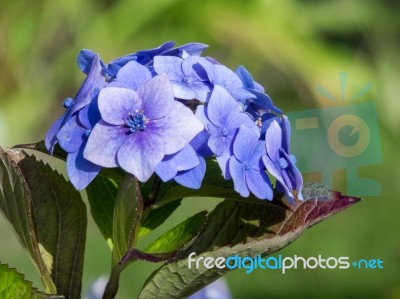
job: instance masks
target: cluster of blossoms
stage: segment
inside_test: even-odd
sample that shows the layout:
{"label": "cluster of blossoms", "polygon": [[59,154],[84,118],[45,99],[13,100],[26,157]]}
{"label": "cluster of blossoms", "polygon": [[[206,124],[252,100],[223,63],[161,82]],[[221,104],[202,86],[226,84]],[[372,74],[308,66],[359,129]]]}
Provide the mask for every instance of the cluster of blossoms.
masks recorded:
{"label": "cluster of blossoms", "polygon": [[78,66],[87,77],[74,99],[68,97],[63,104],[67,111],[52,125],[45,139],[47,149],[52,153],[57,142],[67,153],[67,171],[72,184],[79,190],[84,189],[96,176],[102,168],[120,167],[127,172],[133,174],[140,182],[145,182],[155,173],[163,181],[173,181],[186,187],[200,189],[206,170],[205,158],[216,158],[224,178],[233,180],[235,191],[245,198],[251,193],[261,199],[273,199],[273,189],[268,174],[276,179],[276,188],[290,199],[301,198],[302,177],[295,165],[295,158],[290,153],[290,126],[288,120],[264,92],[264,88],[253,80],[246,68],[238,67],[234,72],[210,57],[200,57],[207,45],[192,43],[174,48],[174,43],[168,42],[157,48],[140,51],[122,57],[105,64],[96,53],[83,49],[78,56]]}

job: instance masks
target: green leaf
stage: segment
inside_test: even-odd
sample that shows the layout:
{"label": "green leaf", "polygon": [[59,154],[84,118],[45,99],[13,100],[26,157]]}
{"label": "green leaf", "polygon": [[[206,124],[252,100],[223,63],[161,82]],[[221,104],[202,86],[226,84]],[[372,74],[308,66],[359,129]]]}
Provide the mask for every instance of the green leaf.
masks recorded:
{"label": "green leaf", "polygon": [[113,241],[114,245],[113,250],[113,265],[117,265],[125,254],[136,245],[143,209],[143,202],[138,181],[134,176],[127,174],[124,179],[118,191],[116,199],[113,220]]}
{"label": "green leaf", "polygon": [[198,235],[205,223],[207,218],[207,211],[202,211],[184,221],[160,236],[157,240],[150,244],[143,252],[150,253],[162,253],[175,252],[191,240]]}
{"label": "green leaf", "polygon": [[118,191],[118,187],[114,180],[103,176],[97,176],[93,182],[88,186],[86,190],[90,207],[91,214],[100,231],[106,240],[112,250],[113,246],[113,242],[112,238],[113,230],[113,216],[115,203],[115,199],[117,195]]}
{"label": "green leaf", "polygon": [[78,298],[81,292],[82,274],[87,222],[85,206],[80,195],[63,177],[41,161],[37,161],[34,157],[12,150],[5,152],[0,148],[0,180],[1,184],[0,193],[0,204],[1,210],[13,227],[22,243],[26,247],[38,266],[43,281],[47,291],[53,294],[61,294],[71,298]]}
{"label": "green leaf", "polygon": [[241,257],[254,257],[258,255],[264,256],[274,253],[294,241],[303,231],[333,214],[354,204],[360,200],[356,198],[343,196],[337,192],[332,192],[324,188],[311,185],[304,188],[303,196],[306,200],[298,204],[291,210],[279,206],[245,203],[227,200],[221,203],[210,213],[207,225],[200,235],[189,248],[177,253],[176,257],[177,261],[166,264],[154,272],[147,280],[139,298],[179,298],[186,297],[210,283],[230,270],[226,268],[220,269],[215,267],[207,270],[201,262],[199,269],[194,268],[194,263],[189,269],[187,257],[193,252],[197,253],[195,258],[218,257],[226,258],[233,255],[237,255]]}
{"label": "green leaf", "polygon": [[[45,145],[45,143],[43,140],[35,143],[25,144],[14,145],[13,149],[26,149],[38,151],[45,154],[50,155]],[[64,161],[66,161],[67,157],[67,153],[58,145],[60,144],[56,144],[53,151],[53,156]]]}
{"label": "green leaf", "polygon": [[143,214],[141,225],[139,230],[138,237],[140,238],[146,235],[164,223],[170,216],[181,204],[181,200],[177,200],[163,206],[160,208],[156,208],[152,206],[145,210]]}
{"label": "green leaf", "polygon": [[47,292],[54,294],[57,293],[56,287],[51,277],[50,271],[46,266],[42,256],[40,252],[33,220],[33,206],[31,193],[23,174],[16,163],[25,158],[23,154],[16,151],[8,150],[6,153],[0,146],[0,208],[2,213],[14,229],[22,245],[26,248],[37,265]]}
{"label": "green leaf", "polygon": [[10,267],[6,264],[0,264],[0,298],[4,299],[25,298],[32,298],[36,299],[43,298],[64,298],[64,296],[51,296],[47,294],[40,292],[32,286],[32,282],[26,280],[23,274],[18,273],[16,269]]}
{"label": "green leaf", "polygon": [[61,296],[51,296],[38,291],[37,289],[32,286],[32,282],[25,280],[24,275],[17,272],[16,269],[11,268],[6,264],[0,264],[0,298],[4,299],[27,298],[35,299],[46,298],[57,298],[61,299],[65,297]]}

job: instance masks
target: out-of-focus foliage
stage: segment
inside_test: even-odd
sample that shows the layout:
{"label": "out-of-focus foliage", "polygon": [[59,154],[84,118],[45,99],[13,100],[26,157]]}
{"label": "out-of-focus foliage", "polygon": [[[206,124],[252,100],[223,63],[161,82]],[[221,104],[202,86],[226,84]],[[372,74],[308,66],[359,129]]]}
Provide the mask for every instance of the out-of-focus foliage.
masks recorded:
{"label": "out-of-focus foliage", "polygon": [[[237,271],[227,276],[234,298],[296,297],[315,298],[360,297],[399,298],[400,294],[398,275],[400,267],[400,238],[397,230],[400,188],[399,158],[396,147],[400,146],[400,107],[398,103],[398,82],[400,78],[400,22],[398,1],[362,0],[339,1],[291,0],[278,1],[266,0],[199,1],[169,0],[112,1],[40,0],[36,1],[16,0],[3,0],[0,4],[0,145],[5,146],[36,141],[43,137],[48,127],[62,111],[62,100],[68,96],[74,96],[84,76],[73,63],[81,47],[97,51],[105,61],[136,50],[154,47],[167,40],[173,40],[180,44],[195,40],[213,46],[205,53],[216,58],[233,68],[240,64],[246,66],[257,81],[264,85],[276,104],[288,111],[334,105],[315,91],[317,85],[324,86],[334,97],[341,98],[337,74],[342,71],[349,73],[346,95],[352,95],[369,82],[373,88],[361,100],[373,100],[378,110],[383,158],[383,164],[360,168],[361,175],[379,180],[382,188],[382,197],[368,198],[355,209],[336,216],[307,233],[304,237],[283,251],[282,255],[318,256],[348,256],[353,259],[368,258],[380,258],[384,260],[384,270],[294,270],[284,275],[277,272],[261,270],[250,275]],[[87,251],[89,255],[84,269],[87,280],[99,274],[98,260],[104,260],[106,272],[109,264],[107,248],[91,247],[89,238]],[[136,294],[149,271],[144,267],[143,274],[128,271],[124,274],[121,286],[121,298],[129,298],[133,283]],[[185,210],[194,209],[195,204],[183,204],[175,223],[184,220]],[[345,185],[337,180],[335,189],[342,189]],[[338,176],[346,174],[339,171]],[[14,266],[11,259],[6,259]]]}

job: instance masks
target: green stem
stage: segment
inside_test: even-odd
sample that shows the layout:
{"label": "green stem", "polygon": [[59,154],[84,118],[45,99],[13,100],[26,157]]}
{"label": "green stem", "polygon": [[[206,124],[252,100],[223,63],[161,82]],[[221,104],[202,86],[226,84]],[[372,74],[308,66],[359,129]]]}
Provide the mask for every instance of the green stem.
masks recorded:
{"label": "green stem", "polygon": [[119,286],[119,281],[120,275],[123,269],[123,267],[116,265],[112,270],[111,275],[108,282],[103,295],[101,299],[114,299],[117,293]]}

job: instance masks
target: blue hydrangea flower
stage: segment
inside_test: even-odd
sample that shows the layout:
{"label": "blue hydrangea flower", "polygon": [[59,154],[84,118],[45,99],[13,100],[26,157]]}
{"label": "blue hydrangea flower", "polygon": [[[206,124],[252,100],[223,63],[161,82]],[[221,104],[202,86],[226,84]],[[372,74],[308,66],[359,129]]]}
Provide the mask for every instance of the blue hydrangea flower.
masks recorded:
{"label": "blue hydrangea flower", "polygon": [[282,110],[274,105],[271,99],[268,95],[264,93],[264,89],[261,85],[254,81],[251,75],[243,66],[239,66],[235,72],[243,83],[244,88],[253,94],[255,97],[247,100],[244,104],[245,108],[245,111],[252,115],[254,119],[256,119],[258,124],[261,128],[261,133],[265,133],[266,127],[269,120],[277,115],[283,114]]}
{"label": "blue hydrangea flower", "polygon": [[295,165],[295,159],[293,155],[290,155],[290,124],[287,117],[283,117],[279,123],[277,119],[275,119],[270,122],[265,134],[265,139],[266,153],[262,158],[268,172],[277,179],[277,189],[283,191],[288,199],[292,201],[295,197],[292,191],[296,191],[298,199],[302,200],[301,190],[303,182],[301,174]]}
{"label": "blue hydrangea flower", "polygon": [[[208,47],[207,45],[199,43],[190,43],[173,49],[175,43],[170,41],[164,43],[156,48],[146,50],[142,50],[118,58],[112,61],[106,66],[102,61],[101,63],[103,70],[103,75],[111,82],[117,75],[121,67],[131,61],[135,61],[143,65],[151,65],[155,56],[162,55],[175,56],[185,58],[190,55],[200,55],[204,49]],[[80,51],[77,59],[77,63],[80,70],[85,73],[88,74],[93,59],[97,54],[90,50],[85,49]]]}
{"label": "blue hydrangea flower", "polygon": [[229,179],[230,177],[228,166],[228,161],[232,154],[232,142],[241,124],[247,126],[257,134],[259,133],[259,129],[249,114],[242,112],[242,106],[223,88],[217,85],[215,85],[209,101],[207,105],[202,105],[197,108],[196,115],[203,123],[210,135],[208,142],[209,147],[215,155],[218,162],[221,168],[224,178]]}
{"label": "blue hydrangea flower", "polygon": [[199,160],[195,151],[192,146],[188,144],[183,149],[176,153],[171,155],[166,155],[162,161],[156,167],[155,171],[160,178],[165,182],[169,181],[175,178],[179,171],[183,171],[191,169],[199,165]]}
{"label": "blue hydrangea flower", "polygon": [[234,184],[234,190],[244,197],[248,197],[251,192],[260,199],[265,199],[272,200],[273,196],[273,193],[270,181],[265,171],[265,167],[262,162],[261,158],[265,151],[265,143],[259,140],[259,134],[257,134],[251,129],[243,125],[241,125],[233,144],[233,155],[230,159],[229,164],[229,168]]}
{"label": "blue hydrangea flower", "polygon": [[139,63],[135,61],[130,61],[120,68],[114,80],[108,84],[108,87],[122,87],[131,89],[136,91],[142,85],[153,77],[151,71],[146,67]]}
{"label": "blue hydrangea flower", "polygon": [[174,154],[182,149],[203,129],[203,125],[196,118],[190,109],[174,100],[173,91],[167,75],[163,74],[155,77],[145,83],[136,91],[130,89],[114,87],[104,88],[99,95],[98,104],[102,119],[93,129],[89,137],[84,153],[85,158],[95,164],[105,167],[120,167],[136,176],[142,182],[146,181],[152,174],[157,166],[166,155]]}
{"label": "blue hydrangea flower", "polygon": [[87,187],[91,181],[95,178],[100,171],[101,167],[90,162],[83,157],[83,152],[87,143],[87,139],[94,125],[99,121],[100,117],[97,107],[96,101],[93,102],[72,116],[60,130],[57,135],[57,138],[61,147],[68,153],[67,158],[67,173],[71,182],[77,190],[81,190]]}
{"label": "blue hydrangea flower", "polygon": [[176,98],[188,100],[195,99],[205,102],[211,89],[211,85],[208,81],[208,77],[202,65],[208,64],[212,65],[206,59],[198,56],[190,56],[185,59],[179,57],[169,56],[155,56],[153,67],[157,74],[167,73],[173,86],[174,91],[174,95]]}
{"label": "blue hydrangea flower", "polygon": [[62,127],[72,116],[85,107],[90,104],[93,99],[96,98],[100,90],[107,84],[104,78],[101,74],[102,67],[100,61],[98,54],[93,58],[88,75],[77,94],[75,99],[68,98],[64,101],[63,106],[67,109],[63,115],[58,119],[54,122],[52,126],[48,132],[45,139],[45,143],[46,147],[51,154],[54,148],[58,141],[57,136],[58,133]]}
{"label": "blue hydrangea flower", "polygon": [[212,84],[221,86],[225,88],[234,98],[244,104],[249,99],[255,98],[255,96],[243,86],[241,79],[231,70],[225,66],[220,64],[210,64],[205,64],[201,63],[207,74],[209,80]]}
{"label": "blue hydrangea flower", "polygon": [[207,144],[209,136],[209,134],[206,130],[202,130],[190,143],[190,145],[196,153],[199,164],[195,167],[187,170],[179,171],[175,177],[174,180],[178,183],[189,188],[196,189],[200,189],[206,170],[206,165],[205,158],[213,155]]}

